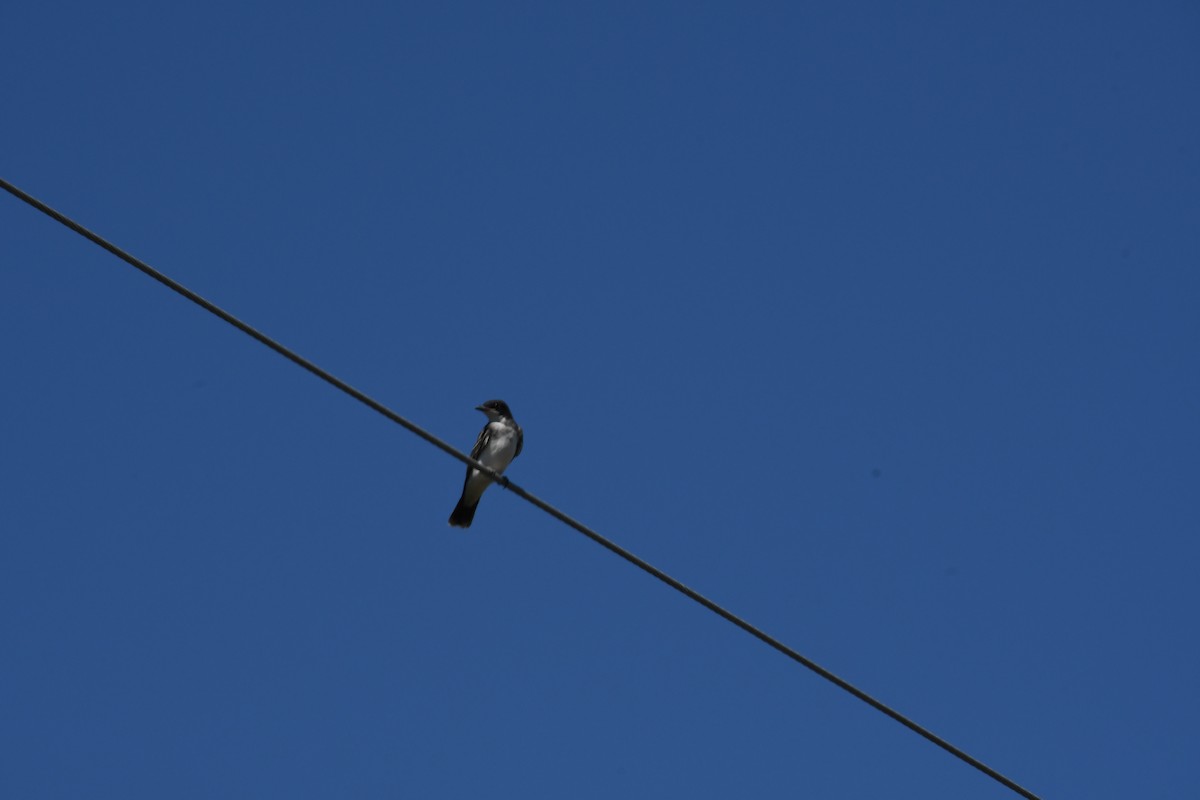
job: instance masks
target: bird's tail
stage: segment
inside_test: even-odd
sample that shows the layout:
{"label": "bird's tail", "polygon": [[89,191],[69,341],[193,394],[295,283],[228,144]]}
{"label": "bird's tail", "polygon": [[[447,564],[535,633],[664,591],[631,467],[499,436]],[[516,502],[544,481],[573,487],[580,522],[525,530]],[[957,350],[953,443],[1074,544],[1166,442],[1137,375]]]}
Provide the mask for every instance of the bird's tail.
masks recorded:
{"label": "bird's tail", "polygon": [[468,504],[464,496],[459,501],[448,520],[450,526],[462,528],[469,528],[473,520],[478,504],[478,498],[474,502]]}

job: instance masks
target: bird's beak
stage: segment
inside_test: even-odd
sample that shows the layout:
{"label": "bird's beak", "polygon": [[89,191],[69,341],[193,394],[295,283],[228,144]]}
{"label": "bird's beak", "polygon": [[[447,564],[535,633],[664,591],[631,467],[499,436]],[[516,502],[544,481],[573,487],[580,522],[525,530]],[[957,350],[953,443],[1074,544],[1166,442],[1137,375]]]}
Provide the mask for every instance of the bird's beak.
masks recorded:
{"label": "bird's beak", "polygon": [[477,410],[482,412],[487,413],[488,409],[486,409],[483,405],[475,406],[475,410]]}

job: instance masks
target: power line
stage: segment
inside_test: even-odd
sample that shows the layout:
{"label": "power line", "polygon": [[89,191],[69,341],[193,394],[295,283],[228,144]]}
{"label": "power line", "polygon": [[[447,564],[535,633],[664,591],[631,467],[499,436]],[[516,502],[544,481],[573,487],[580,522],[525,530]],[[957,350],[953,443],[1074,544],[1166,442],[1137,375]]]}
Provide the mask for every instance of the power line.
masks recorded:
{"label": "power line", "polygon": [[252,337],[284,357],[469,466],[486,474],[498,484],[755,637],[766,644],[913,731],[1028,800],[1040,800],[1038,796],[820,665],[578,521],[554,507],[420,427],[167,276],[0,177],[0,187],[159,282]]}

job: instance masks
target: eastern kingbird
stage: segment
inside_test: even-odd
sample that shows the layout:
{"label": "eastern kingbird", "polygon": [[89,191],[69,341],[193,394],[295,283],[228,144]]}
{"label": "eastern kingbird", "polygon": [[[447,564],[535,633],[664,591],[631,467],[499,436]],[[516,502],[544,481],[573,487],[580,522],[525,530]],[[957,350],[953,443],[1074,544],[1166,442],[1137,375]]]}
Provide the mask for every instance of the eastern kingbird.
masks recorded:
{"label": "eastern kingbird", "polygon": [[[488,421],[480,433],[470,454],[473,459],[500,473],[520,454],[523,444],[523,432],[513,419],[508,405],[503,400],[490,400],[475,408],[487,415]],[[480,471],[468,466],[461,497],[449,519],[449,525],[456,527],[467,528],[471,525],[480,497],[493,480]]]}

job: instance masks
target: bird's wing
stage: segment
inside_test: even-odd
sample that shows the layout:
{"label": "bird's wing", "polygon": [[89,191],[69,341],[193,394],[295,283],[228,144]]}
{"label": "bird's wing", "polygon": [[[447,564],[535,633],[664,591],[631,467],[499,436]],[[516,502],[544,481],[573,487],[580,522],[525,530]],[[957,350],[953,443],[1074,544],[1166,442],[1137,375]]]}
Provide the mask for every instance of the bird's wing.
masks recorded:
{"label": "bird's wing", "polygon": [[493,434],[490,423],[489,422],[481,431],[472,449],[470,454],[472,458],[478,461],[483,451],[489,444]]}
{"label": "bird's wing", "polygon": [[[491,426],[488,423],[481,431],[470,453],[472,459],[479,461],[482,453],[489,443],[492,436]],[[473,473],[477,472],[474,468],[469,465],[466,468],[464,483],[464,493]]]}
{"label": "bird's wing", "polygon": [[521,427],[514,422],[514,426],[516,430],[516,448],[513,457],[514,460],[521,453],[523,446],[523,431]]}

